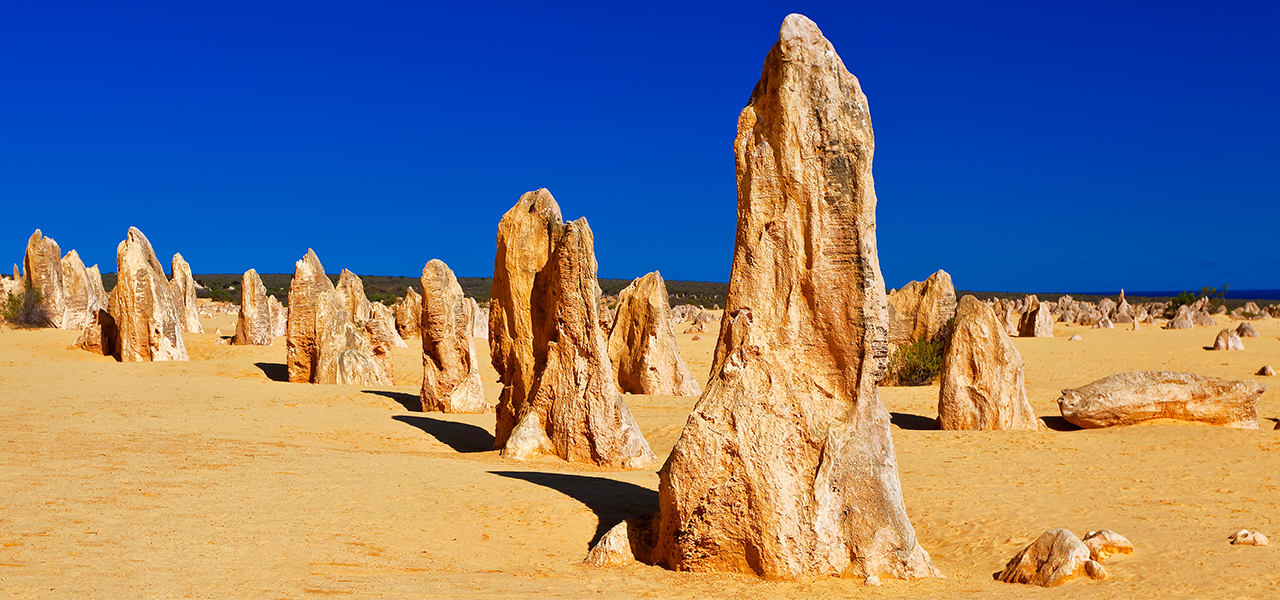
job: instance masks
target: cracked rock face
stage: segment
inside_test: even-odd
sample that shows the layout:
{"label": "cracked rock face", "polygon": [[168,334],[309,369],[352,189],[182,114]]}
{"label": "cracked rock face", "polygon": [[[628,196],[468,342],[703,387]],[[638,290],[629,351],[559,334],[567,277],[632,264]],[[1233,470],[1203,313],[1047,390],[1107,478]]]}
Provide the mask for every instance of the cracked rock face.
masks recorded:
{"label": "cracked rock face", "polygon": [[173,290],[174,301],[184,333],[203,333],[203,329],[199,319],[196,296],[196,286],[192,274],[190,266],[180,254],[174,254],[171,263],[172,278],[170,284]]}
{"label": "cracked rock face", "polygon": [[633,394],[680,396],[697,396],[701,394],[700,386],[681,357],[672,325],[667,291],[660,273],[655,271],[635,280],[619,293],[617,310],[609,337],[609,357],[621,390]]}
{"label": "cracked rock face", "polygon": [[1268,386],[1254,381],[1230,381],[1188,373],[1164,371],[1144,371],[1113,374],[1080,388],[1064,390],[1058,402],[1062,416],[1070,422],[1086,429],[1132,424],[1147,420],[1162,418],[1192,421],[1243,429],[1257,429],[1257,402]]}
{"label": "cracked rock face", "polygon": [[184,327],[177,300],[149,241],[137,228],[131,227],[125,240],[119,244],[117,252],[117,283],[110,294],[108,312],[113,316],[116,338],[111,344],[116,358],[125,362],[148,361],[186,361],[188,357],[182,337]]}
{"label": "cracked rock face", "polygon": [[423,352],[424,376],[420,394],[423,410],[451,413],[486,413],[490,407],[484,397],[477,355],[472,335],[475,316],[475,303],[465,296],[453,272],[441,260],[432,260],[425,266],[421,276],[423,293],[421,297],[420,334]]}
{"label": "cracked rock face", "polygon": [[1057,587],[1078,576],[1087,576],[1092,579],[1106,579],[1106,571],[1099,563],[1091,558],[1090,548],[1071,532],[1065,529],[1054,529],[1046,532],[1009,561],[1004,570],[996,578],[1003,582],[1035,585],[1043,587]]}
{"label": "cracked rock face", "polygon": [[422,309],[422,297],[410,286],[406,291],[406,295],[392,307],[395,313],[395,322],[397,330],[402,339],[419,338],[421,331],[420,320]]}
{"label": "cracked rock face", "polygon": [[491,360],[504,386],[496,411],[495,444],[505,457],[518,459],[553,453],[569,461],[624,468],[639,468],[657,461],[617,390],[608,352],[608,339],[599,322],[601,293],[597,282],[593,235],[585,218],[564,224],[558,204],[546,189],[525,193],[517,204],[504,215],[499,225],[489,322]]}
{"label": "cracked rock face", "polygon": [[948,321],[956,315],[957,301],[955,291],[950,275],[940,269],[923,282],[912,281],[888,296],[889,314],[889,341],[894,348],[901,347],[917,340],[930,340],[943,333]]}
{"label": "cracked rock face", "polygon": [[277,300],[274,307],[268,298],[275,300],[266,294],[265,288],[256,270],[251,269],[242,276],[240,309],[234,335],[231,341],[232,345],[247,345],[270,346],[273,342],[276,333],[279,305]]}
{"label": "cracked rock face", "polygon": [[737,234],[729,291],[710,379],[660,476],[660,513],[628,534],[646,540],[636,558],[678,570],[740,572],[778,580],[826,574],[907,578],[940,576],[917,541],[902,500],[888,414],[876,390],[888,356],[887,304],[875,243],[875,194],[871,171],[874,138],[865,95],[817,26],[803,15],[787,16],[747,107],[740,113],[735,148],[738,189]]}
{"label": "cracked rock face", "polygon": [[294,275],[290,285],[286,351],[289,382],[355,385],[392,385],[391,373],[375,353],[375,346],[365,328],[357,325],[314,252],[309,249],[304,258],[296,263]]}

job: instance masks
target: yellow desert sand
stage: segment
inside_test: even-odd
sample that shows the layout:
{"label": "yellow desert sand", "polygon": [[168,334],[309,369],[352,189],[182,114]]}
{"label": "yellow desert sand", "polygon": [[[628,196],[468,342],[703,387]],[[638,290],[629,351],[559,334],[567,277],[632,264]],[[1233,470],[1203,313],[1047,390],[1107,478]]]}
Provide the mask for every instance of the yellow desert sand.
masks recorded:
{"label": "yellow desert sand", "polygon": [[[1274,386],[1259,401],[1259,431],[1163,422],[1098,430],[1046,431],[933,431],[937,386],[881,388],[882,397],[895,418],[893,432],[906,506],[919,539],[947,579],[885,580],[880,588],[833,577],[775,583],[748,576],[681,573],[647,565],[598,569],[580,564],[594,540],[619,520],[656,511],[658,478],[654,470],[621,471],[571,464],[554,457],[519,462],[502,459],[492,449],[494,416],[413,412],[421,385],[420,347],[395,348],[395,386],[374,388],[287,383],[283,337],[270,347],[222,345],[215,334],[184,334],[191,362],[121,363],[69,347],[79,331],[0,329],[0,482],[0,598],[323,597],[451,598],[456,597],[837,598],[860,597],[965,598],[1265,598],[1280,591],[1280,559],[1274,547],[1232,546],[1227,537],[1241,529],[1280,533],[1276,465],[1280,455],[1280,433],[1271,429],[1280,409]],[[1054,402],[1061,391],[1119,371],[1168,369],[1241,380],[1280,357],[1280,321],[1264,320],[1243,351],[1207,352],[1216,330],[1097,329],[1057,324],[1054,338],[1014,338],[1026,364],[1027,394],[1034,409],[1052,428],[1065,429]],[[1000,583],[991,577],[1038,535],[1056,527],[1078,534],[1109,528],[1134,542],[1134,555],[1109,558],[1105,581],[1078,580],[1052,590]],[[625,399],[660,460],[666,460],[697,398],[630,395]],[[716,335],[677,334],[682,354],[705,385]],[[234,314],[203,320],[204,331],[234,332]],[[497,403],[497,374],[482,360],[486,399]]]}

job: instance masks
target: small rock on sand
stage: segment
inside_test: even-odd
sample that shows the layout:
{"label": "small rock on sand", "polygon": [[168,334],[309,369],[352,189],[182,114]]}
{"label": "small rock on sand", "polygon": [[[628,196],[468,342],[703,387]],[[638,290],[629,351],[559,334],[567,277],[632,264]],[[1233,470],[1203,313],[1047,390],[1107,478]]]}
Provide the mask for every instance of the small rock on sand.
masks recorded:
{"label": "small rock on sand", "polygon": [[1080,335],[1076,334],[1067,339],[1069,340],[1067,341],[1081,341],[1082,337]]}
{"label": "small rock on sand", "polygon": [[1230,329],[1223,329],[1217,336],[1213,345],[1213,350],[1245,350],[1240,336],[1236,332]]}
{"label": "small rock on sand", "polygon": [[1234,330],[1239,337],[1259,337],[1258,333],[1251,323],[1247,322],[1243,322]]}
{"label": "small rock on sand", "polygon": [[1260,532],[1255,531],[1251,532],[1245,528],[1228,537],[1232,545],[1268,546],[1268,540],[1266,536]]}
{"label": "small rock on sand", "polygon": [[1274,376],[1275,372],[1273,368],[1269,365],[1263,365],[1256,374],[1260,376]]}

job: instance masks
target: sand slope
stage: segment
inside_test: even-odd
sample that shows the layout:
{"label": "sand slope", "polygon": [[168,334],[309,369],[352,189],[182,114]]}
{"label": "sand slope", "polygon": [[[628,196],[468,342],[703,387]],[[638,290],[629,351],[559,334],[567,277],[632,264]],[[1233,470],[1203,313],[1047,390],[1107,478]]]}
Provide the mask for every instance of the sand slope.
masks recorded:
{"label": "sand slope", "polygon": [[[606,471],[547,459],[524,463],[506,461],[491,450],[493,416],[416,413],[421,376],[420,347],[396,350],[396,387],[368,388],[284,383],[284,339],[272,347],[223,347],[214,334],[187,334],[190,363],[123,364],[68,348],[79,332],[0,330],[0,598],[236,597],[488,597],[823,598],[872,597],[1266,598],[1280,596],[1280,547],[1231,547],[1225,538],[1238,528],[1258,528],[1280,542],[1280,495],[1274,473],[1280,453],[1280,432],[1270,431],[1280,409],[1274,389],[1262,397],[1259,432],[1170,423],[1091,431],[955,432],[924,430],[936,415],[937,387],[881,389],[898,427],[894,432],[907,507],[922,543],[949,579],[867,586],[831,577],[804,582],[763,582],[750,577],[673,573],[651,566],[598,570],[579,565],[592,540],[623,517],[655,511],[657,475],[650,471]],[[1245,352],[1208,352],[1217,328],[1176,331],[1058,327],[1058,338],[1015,340],[1027,363],[1028,396],[1040,416],[1057,417],[1057,392],[1123,370],[1170,369],[1247,379],[1264,363],[1280,367],[1280,322],[1254,322],[1262,338],[1247,338]],[[1052,527],[1114,529],[1135,542],[1137,554],[1107,561],[1111,579],[1048,590],[996,583],[991,575],[1036,535]],[[625,397],[659,458],[670,452],[696,398]],[[698,341],[676,334],[692,370],[706,381],[715,332]],[[231,336],[235,320],[224,315],[203,324]],[[485,370],[486,394],[496,401],[495,373]]]}

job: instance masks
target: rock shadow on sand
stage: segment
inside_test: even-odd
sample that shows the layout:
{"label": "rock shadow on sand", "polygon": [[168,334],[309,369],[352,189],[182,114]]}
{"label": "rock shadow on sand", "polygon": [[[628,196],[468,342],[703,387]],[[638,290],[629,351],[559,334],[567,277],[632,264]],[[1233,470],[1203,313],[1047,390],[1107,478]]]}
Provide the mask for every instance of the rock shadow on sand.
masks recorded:
{"label": "rock shadow on sand", "polygon": [[892,425],[904,430],[911,430],[930,431],[939,429],[938,424],[936,419],[913,414],[890,412]]}
{"label": "rock shadow on sand", "polygon": [[605,533],[614,526],[630,517],[649,515],[658,512],[658,492],[635,484],[599,477],[569,474],[525,471],[490,471],[490,473],[504,477],[522,480],[553,489],[579,501],[594,512],[598,519],[597,529],[586,549],[594,547]]}
{"label": "rock shadow on sand", "polygon": [[415,427],[431,435],[441,442],[460,453],[488,452],[494,449],[494,436],[483,428],[474,425],[443,420],[422,416],[397,415],[392,417],[395,420]]}
{"label": "rock shadow on sand", "polygon": [[382,396],[393,400],[400,404],[404,409],[410,412],[423,412],[422,402],[420,396],[416,395],[399,392],[376,390],[361,390],[365,393]]}
{"label": "rock shadow on sand", "polygon": [[281,363],[273,363],[259,362],[254,364],[255,367],[259,368],[268,379],[278,382],[289,382],[288,369],[286,365]]}
{"label": "rock shadow on sand", "polygon": [[1046,416],[1039,419],[1050,429],[1054,431],[1062,432],[1077,431],[1085,429],[1068,421],[1064,418],[1060,416]]}

